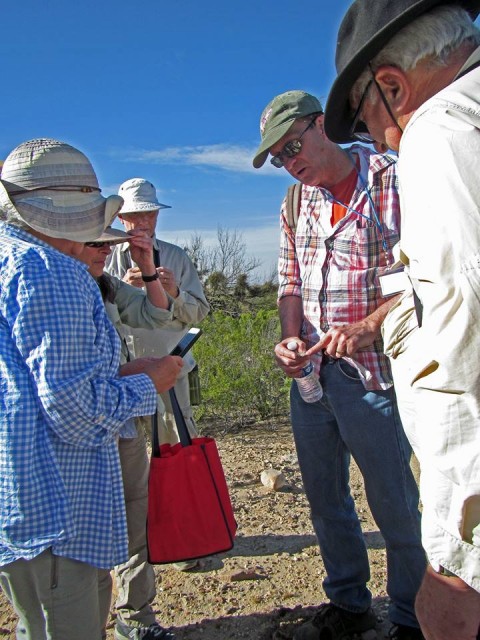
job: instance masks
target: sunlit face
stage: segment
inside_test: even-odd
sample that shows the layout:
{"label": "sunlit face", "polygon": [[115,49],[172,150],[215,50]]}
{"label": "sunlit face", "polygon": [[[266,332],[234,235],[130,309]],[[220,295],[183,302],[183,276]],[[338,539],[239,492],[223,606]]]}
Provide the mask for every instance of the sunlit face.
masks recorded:
{"label": "sunlit face", "polygon": [[117,216],[122,222],[127,232],[133,230],[139,230],[145,232],[149,237],[153,237],[155,235],[155,231],[158,215],[158,210],[153,211],[148,211],[122,215]]}
{"label": "sunlit face", "polygon": [[[300,151],[291,157],[283,156],[284,168],[296,179],[305,184],[315,186],[322,185],[325,167],[329,156],[327,148],[329,143],[326,138],[323,129],[323,116],[318,116],[312,126],[306,130],[302,138]],[[272,156],[280,154],[287,143],[298,139],[308,122],[308,117],[296,121],[289,130],[269,151]]]}
{"label": "sunlit face", "polygon": [[[104,242],[106,243],[86,243],[81,254],[77,257],[87,265],[90,273],[95,279],[99,278],[102,274],[105,268],[106,259],[111,252],[112,243]],[[88,246],[93,244],[97,244],[99,246]]]}

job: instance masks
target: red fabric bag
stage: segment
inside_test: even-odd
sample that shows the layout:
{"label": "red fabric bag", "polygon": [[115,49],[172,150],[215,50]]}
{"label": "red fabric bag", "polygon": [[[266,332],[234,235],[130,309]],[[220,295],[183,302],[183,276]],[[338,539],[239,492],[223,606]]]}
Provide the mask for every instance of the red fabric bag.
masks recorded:
{"label": "red fabric bag", "polygon": [[198,558],[229,550],[233,547],[237,525],[234,516],[222,466],[215,440],[209,437],[191,438],[172,388],[170,395],[181,442],[174,445],[167,444],[159,446],[157,428],[153,429],[149,482],[147,528],[148,558],[150,563],[155,564],[176,562]]}

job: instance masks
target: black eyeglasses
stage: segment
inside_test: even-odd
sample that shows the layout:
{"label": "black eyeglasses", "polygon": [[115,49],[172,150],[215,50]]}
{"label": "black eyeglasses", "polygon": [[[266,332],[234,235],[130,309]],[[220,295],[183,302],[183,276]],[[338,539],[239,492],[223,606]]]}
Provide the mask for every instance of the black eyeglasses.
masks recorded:
{"label": "black eyeglasses", "polygon": [[[361,112],[369,90],[375,78],[370,79],[365,88],[353,117],[352,123],[350,129],[350,137],[366,143],[370,143],[375,142],[373,138],[365,129],[365,124],[360,119]],[[358,126],[361,125],[362,129]]]}
{"label": "black eyeglasses", "polygon": [[[403,135],[403,130],[398,123],[396,118],[393,113],[386,97],[383,92],[381,87],[375,77],[375,73],[369,61],[368,66],[373,78],[368,82],[355,113],[350,130],[350,136],[362,142],[371,143],[375,142],[375,140],[368,132],[365,123],[360,120],[360,115],[366,96],[371,85],[373,82],[378,91],[381,99],[389,116],[401,134]],[[359,126],[359,122],[363,125],[365,129],[355,131]]]}
{"label": "black eyeglasses", "polygon": [[102,248],[106,246],[110,247],[115,244],[113,241],[97,241],[99,242],[92,241],[94,242],[86,242],[83,244],[87,247],[92,248]]}
{"label": "black eyeglasses", "polygon": [[315,116],[301,133],[298,138],[290,141],[285,144],[281,152],[270,159],[271,164],[277,168],[282,168],[284,164],[283,156],[290,158],[298,154],[302,148],[302,144],[301,139],[304,135],[312,126],[316,120],[317,116]]}

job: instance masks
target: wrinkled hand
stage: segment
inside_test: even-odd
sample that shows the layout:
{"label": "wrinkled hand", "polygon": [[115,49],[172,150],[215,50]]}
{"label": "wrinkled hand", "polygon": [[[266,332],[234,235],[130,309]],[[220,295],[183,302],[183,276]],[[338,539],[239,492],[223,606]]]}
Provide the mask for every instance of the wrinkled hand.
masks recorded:
{"label": "wrinkled hand", "polygon": [[179,289],[176,282],[175,276],[172,270],[162,266],[159,266],[156,270],[160,278],[160,282],[165,290],[172,298],[176,298],[179,294]]}
{"label": "wrinkled hand", "polygon": [[147,235],[146,231],[130,230],[129,235],[131,236],[130,245],[130,251],[132,259],[138,266],[141,272],[146,275],[151,275],[155,273],[155,266],[153,258],[153,239]]}
{"label": "wrinkled hand", "polygon": [[428,566],[425,575],[417,596],[415,604],[416,615],[426,640],[476,640],[480,627],[480,593],[474,590],[459,578],[443,576],[436,573]]}
{"label": "wrinkled hand", "polygon": [[335,358],[339,358],[347,356],[354,356],[357,351],[372,344],[379,334],[379,325],[368,318],[366,318],[359,322],[347,325],[343,325],[331,328],[316,345],[307,351],[307,356],[317,352],[323,349],[327,354]]}
{"label": "wrinkled hand", "polygon": [[[275,346],[275,358],[278,365],[288,377],[299,377],[301,370],[308,359],[305,355],[305,343],[297,337],[293,336],[294,337],[285,338]],[[298,346],[297,350],[292,350],[287,348],[288,342],[296,342]]]}
{"label": "wrinkled hand", "polygon": [[[137,267],[133,267],[128,269],[123,278],[123,281],[132,286],[138,287],[139,288],[143,287],[145,283],[143,282],[142,275],[142,271]],[[153,275],[153,269],[152,272]]]}
{"label": "wrinkled hand", "polygon": [[168,355],[163,357],[144,357],[136,359],[121,366],[119,371],[121,376],[134,375],[143,373],[149,376],[154,384],[158,393],[162,393],[168,391],[175,383],[183,367],[183,359],[178,356],[172,356]]}

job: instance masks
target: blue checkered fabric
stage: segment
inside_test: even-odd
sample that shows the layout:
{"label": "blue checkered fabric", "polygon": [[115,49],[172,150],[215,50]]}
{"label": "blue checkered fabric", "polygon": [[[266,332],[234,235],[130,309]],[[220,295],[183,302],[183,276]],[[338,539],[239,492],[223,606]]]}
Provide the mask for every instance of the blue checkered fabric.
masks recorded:
{"label": "blue checkered fabric", "polygon": [[15,227],[0,222],[0,566],[21,558],[31,559],[50,546],[54,553],[107,569],[127,559],[127,537],[122,480],[116,441],[119,430],[130,417],[152,414],[156,407],[156,391],[150,379],[144,375],[120,378],[118,374],[120,345],[116,332],[106,315],[98,287],[84,265]]}

